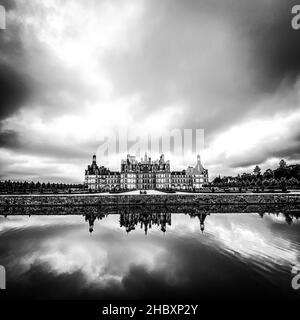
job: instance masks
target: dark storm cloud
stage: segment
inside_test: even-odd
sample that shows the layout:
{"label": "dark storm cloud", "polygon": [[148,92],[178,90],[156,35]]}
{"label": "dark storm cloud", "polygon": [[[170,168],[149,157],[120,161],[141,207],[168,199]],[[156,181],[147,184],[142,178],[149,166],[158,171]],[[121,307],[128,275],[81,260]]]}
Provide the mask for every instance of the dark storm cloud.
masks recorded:
{"label": "dark storm cloud", "polygon": [[[210,1],[204,0],[199,2],[204,6],[194,3],[194,9],[203,9],[217,16],[226,17],[227,20],[232,22],[242,42],[243,38],[249,43],[253,61],[252,65],[257,71],[256,80],[256,89],[266,92],[277,89],[281,82],[287,78],[293,82],[298,76],[300,69],[300,62],[298,58],[300,53],[300,35],[291,26],[291,20],[293,16],[291,12],[293,6],[299,3],[297,0],[289,0],[285,1],[277,0],[258,0],[250,1],[246,0],[238,1],[239,0],[217,1]],[[249,76],[245,73],[245,77]]]}
{"label": "dark storm cloud", "polygon": [[288,146],[282,148],[278,152],[276,149],[273,153],[275,157],[281,158],[289,160],[299,159],[300,157],[300,141],[298,140],[299,141],[294,141],[293,144],[288,145]]}
{"label": "dark storm cloud", "polygon": [[20,146],[20,142],[17,133],[11,130],[8,131],[0,132],[0,148],[15,148]]}
{"label": "dark storm cloud", "polygon": [[[291,21],[292,17],[291,10],[294,5],[298,4],[298,1],[292,0],[286,1],[269,1],[269,5],[264,7],[264,2],[262,2],[261,13],[258,14],[259,20],[254,16],[255,12],[252,9],[253,15],[245,15],[245,24],[246,34],[253,43],[253,48],[257,57],[262,79],[258,84],[265,90],[275,90],[279,86],[281,82],[287,79],[291,85],[298,77],[300,69],[300,63],[299,59],[300,49],[300,35],[291,26]],[[250,3],[257,6],[257,2]]]}
{"label": "dark storm cloud", "polygon": [[79,160],[85,160],[90,158],[90,149],[97,149],[97,143],[95,142],[74,145],[67,143],[62,144],[58,144],[57,141],[48,141],[45,145],[45,141],[33,140],[35,139],[30,140],[23,137],[21,133],[10,130],[0,130],[0,147],[10,150],[12,150],[18,154],[23,155],[27,155],[51,158],[58,159],[68,162],[68,161],[75,162]]}
{"label": "dark storm cloud", "polygon": [[[19,23],[11,24],[9,19],[7,17],[6,22],[7,26],[5,30],[0,30],[0,121],[12,115],[25,105],[30,97],[32,92],[30,77],[23,71],[25,52],[22,39],[22,27]],[[0,2],[5,8],[7,12],[15,10],[17,4],[13,1],[0,1]]]}
{"label": "dark storm cloud", "polygon": [[[158,108],[179,103],[185,107],[184,114],[174,119],[173,125],[185,128],[206,128],[208,137],[240,120],[247,120],[247,116],[252,108],[258,108],[257,114],[271,114],[278,111],[276,104],[256,107],[257,103],[267,94],[282,90],[280,87],[283,81],[288,88],[298,76],[300,63],[298,57],[300,53],[299,34],[291,28],[291,10],[293,1],[245,1],[230,0],[226,1],[192,1],[148,1],[139,40],[133,39],[139,43],[125,54],[114,52],[107,57],[106,65],[113,78],[116,88],[121,94],[130,93],[141,94],[140,110],[131,110],[142,118]],[[286,109],[295,109],[297,104],[286,105]]]}
{"label": "dark storm cloud", "polygon": [[23,139],[20,134],[12,131],[5,131],[2,133],[0,133],[0,146],[4,147],[8,149],[12,149],[16,152],[25,155],[37,155],[37,156],[53,158],[64,160],[72,159],[73,161],[77,159],[86,159],[91,154],[81,148],[85,146],[78,145],[74,146],[68,144],[64,145],[59,145],[54,142],[49,142],[45,145],[43,142],[35,141],[27,141]]}
{"label": "dark storm cloud", "polygon": [[6,118],[14,113],[27,102],[30,94],[30,89],[26,77],[16,70],[8,65],[2,64],[0,59],[0,101],[1,105],[0,110],[0,120]]}
{"label": "dark storm cloud", "polygon": [[5,10],[8,11],[9,11],[15,8],[16,4],[17,3],[13,0],[0,0],[0,5],[4,6]]}
{"label": "dark storm cloud", "polygon": [[0,63],[0,99],[1,103],[0,112],[0,120],[6,118],[11,115],[15,113],[27,100],[30,94],[30,90],[27,84],[25,77],[8,66],[2,65]]}
{"label": "dark storm cloud", "polygon": [[288,160],[300,159],[300,149],[299,142],[292,141],[288,145],[280,147],[276,151],[272,147],[260,148],[247,156],[248,157],[238,157],[231,159],[227,163],[224,161],[225,164],[232,169],[237,168],[245,168],[251,166],[259,165],[263,165],[269,158],[276,158]]}
{"label": "dark storm cloud", "polygon": [[[96,87],[87,83],[82,77],[82,71],[79,67],[75,70],[67,66],[57,57],[53,53],[37,35],[34,26],[22,19],[10,18],[7,17],[7,26],[5,30],[0,30],[0,99],[1,103],[0,114],[0,120],[4,119],[14,114],[21,108],[38,109],[42,112],[43,118],[49,119],[49,116],[55,116],[72,111],[81,110],[83,101],[95,100],[99,93]],[[30,5],[20,8],[13,2],[5,1],[4,6],[7,10],[14,11],[14,15],[32,15],[37,9],[36,14],[41,14],[46,15],[48,11],[35,8]]]}

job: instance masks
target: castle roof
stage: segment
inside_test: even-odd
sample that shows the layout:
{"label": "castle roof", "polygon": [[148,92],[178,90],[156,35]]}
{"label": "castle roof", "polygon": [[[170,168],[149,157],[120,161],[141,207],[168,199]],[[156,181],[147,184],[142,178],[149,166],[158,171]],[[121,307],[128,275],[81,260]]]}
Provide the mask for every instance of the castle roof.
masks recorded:
{"label": "castle roof", "polygon": [[201,159],[199,154],[197,157],[197,163],[193,170],[193,174],[204,174],[205,172],[206,171],[201,163]]}

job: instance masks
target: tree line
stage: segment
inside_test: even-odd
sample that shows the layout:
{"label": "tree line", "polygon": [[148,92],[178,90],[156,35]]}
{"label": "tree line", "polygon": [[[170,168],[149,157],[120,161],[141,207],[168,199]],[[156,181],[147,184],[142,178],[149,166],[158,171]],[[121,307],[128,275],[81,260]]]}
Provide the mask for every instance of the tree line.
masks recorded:
{"label": "tree line", "polygon": [[218,176],[209,184],[213,187],[225,188],[254,189],[260,190],[269,189],[281,189],[285,192],[288,188],[291,189],[296,189],[300,188],[300,164],[288,165],[285,160],[282,159],[279,163],[277,168],[273,170],[269,168],[263,172],[258,165],[255,166],[252,173],[245,172],[234,177],[230,176],[223,176],[225,177]]}
{"label": "tree line", "polygon": [[6,180],[7,181],[0,181],[0,193],[63,193],[68,192],[70,193],[75,190],[79,190],[83,189],[83,184],[72,184],[56,183],[52,183],[28,182],[26,181],[22,182]]}

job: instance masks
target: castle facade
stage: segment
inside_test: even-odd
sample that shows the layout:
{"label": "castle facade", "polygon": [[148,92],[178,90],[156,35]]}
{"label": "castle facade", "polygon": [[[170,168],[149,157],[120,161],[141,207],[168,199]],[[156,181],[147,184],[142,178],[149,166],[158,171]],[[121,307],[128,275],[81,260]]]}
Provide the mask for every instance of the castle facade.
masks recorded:
{"label": "castle facade", "polygon": [[96,155],[93,155],[93,160],[91,165],[89,165],[85,171],[85,178],[84,183],[86,188],[93,191],[130,190],[152,190],[156,189],[165,190],[201,190],[204,184],[208,183],[208,171],[201,165],[200,155],[197,156],[197,164],[193,167],[189,167],[185,170],[179,171],[170,171],[170,162],[165,160],[164,155],[160,156],[159,160],[154,161],[146,155],[139,161],[137,161],[135,156],[127,155],[126,159],[122,160],[121,165],[121,171],[111,171],[107,168],[103,166],[98,166],[96,160]]}

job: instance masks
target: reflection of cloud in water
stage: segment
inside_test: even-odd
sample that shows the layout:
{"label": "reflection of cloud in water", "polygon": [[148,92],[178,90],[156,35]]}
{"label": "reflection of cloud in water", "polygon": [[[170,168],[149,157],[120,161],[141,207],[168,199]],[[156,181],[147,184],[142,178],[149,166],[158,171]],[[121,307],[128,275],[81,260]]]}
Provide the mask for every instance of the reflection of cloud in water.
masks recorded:
{"label": "reflection of cloud in water", "polygon": [[[188,284],[192,287],[214,280],[214,275],[224,274],[224,283],[231,272],[237,268],[236,264],[238,260],[256,264],[261,264],[262,268],[271,269],[280,264],[287,266],[297,263],[297,251],[288,237],[284,238],[274,234],[272,226],[277,222],[268,217],[261,218],[255,214],[211,214],[205,221],[205,232],[201,235],[198,218],[192,219],[187,215],[173,214],[171,225],[164,236],[159,227],[153,227],[149,232],[148,236],[139,228],[127,235],[124,229],[119,228],[119,216],[113,215],[95,222],[95,229],[92,237],[88,232],[88,225],[83,216],[65,216],[61,217],[39,216],[26,217],[18,216],[0,220],[0,235],[6,237],[6,252],[1,249],[0,256],[5,258],[7,251],[11,254],[9,266],[12,272],[17,272],[20,277],[30,277],[33,270],[46,271],[53,277],[70,276],[80,273],[80,285],[84,288],[91,286],[95,289],[118,286],[119,290],[133,290],[132,295],[136,296],[136,291],[142,284],[138,281],[145,281],[161,290],[163,286],[170,289]],[[235,270],[233,274],[238,280],[241,276]],[[18,230],[17,235],[9,232],[14,230]],[[245,274],[250,272],[245,264]]]}
{"label": "reflection of cloud in water", "polygon": [[[82,216],[47,217],[27,217],[17,216],[2,220],[2,231],[13,230],[19,229],[18,236],[22,239],[22,230],[31,229],[31,231],[37,228],[41,230],[51,226],[51,231],[47,230],[47,237],[43,238],[43,233],[39,234],[33,233],[35,239],[30,239],[30,234],[25,236],[28,237],[25,242],[18,244],[25,249],[20,252],[22,256],[16,257],[13,264],[18,267],[19,272],[25,272],[29,270],[32,265],[47,265],[55,274],[70,273],[81,271],[85,276],[87,281],[104,285],[107,281],[114,280],[121,281],[123,276],[128,270],[129,266],[135,264],[143,264],[152,269],[159,264],[156,262],[158,256],[163,256],[165,249],[156,242],[148,242],[141,232],[138,242],[136,237],[128,236],[122,231],[118,233],[118,216],[110,216],[106,219],[102,221],[97,225],[98,229],[91,237],[87,232],[85,223]],[[71,228],[64,232],[64,226],[69,226],[76,227],[73,232]],[[26,246],[27,241],[32,242],[32,246]]]}
{"label": "reflection of cloud in water", "polygon": [[247,258],[252,257],[256,260],[264,260],[264,264],[269,259],[272,263],[289,265],[297,263],[298,254],[295,250],[291,250],[292,248],[290,240],[275,235],[269,225],[268,217],[264,217],[264,221],[256,221],[260,219],[258,215],[233,215],[229,217],[223,217],[215,216],[214,220],[206,223],[207,232],[222,244],[223,249],[238,253]]}
{"label": "reflection of cloud in water", "polygon": [[0,233],[8,230],[17,229],[37,227],[41,227],[57,225],[78,225],[78,217],[70,216],[27,216],[17,215],[15,216],[9,216],[5,218],[2,216],[0,216]]}
{"label": "reflection of cloud in water", "polygon": [[211,240],[215,241],[217,245],[221,248],[220,251],[225,250],[232,253],[239,253],[243,258],[264,259],[264,264],[268,258],[274,263],[288,265],[297,263],[300,249],[298,244],[298,250],[294,249],[295,244],[291,242],[289,238],[284,238],[275,234],[272,229],[272,224],[279,222],[287,227],[284,216],[266,215],[262,219],[256,214],[211,214],[205,221],[205,238],[199,236],[199,220],[194,220],[188,221],[189,217],[183,218],[176,215],[172,216],[172,227],[177,237],[184,236],[188,233],[195,236],[201,242],[208,240],[207,237]]}
{"label": "reflection of cloud in water", "polygon": [[37,251],[22,258],[23,259],[19,262],[25,265],[42,264],[47,264],[50,266],[51,270],[58,274],[67,273],[71,274],[79,270],[83,272],[88,280],[92,282],[97,281],[104,282],[111,279],[119,280],[118,275],[105,274],[105,267],[107,264],[107,251],[89,245],[89,249],[87,251],[85,246],[77,242],[70,244],[65,242],[63,243],[58,243],[61,241],[53,241],[53,244],[44,244],[44,252]]}

